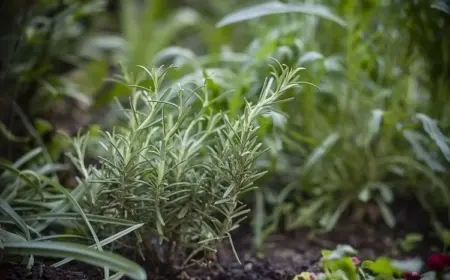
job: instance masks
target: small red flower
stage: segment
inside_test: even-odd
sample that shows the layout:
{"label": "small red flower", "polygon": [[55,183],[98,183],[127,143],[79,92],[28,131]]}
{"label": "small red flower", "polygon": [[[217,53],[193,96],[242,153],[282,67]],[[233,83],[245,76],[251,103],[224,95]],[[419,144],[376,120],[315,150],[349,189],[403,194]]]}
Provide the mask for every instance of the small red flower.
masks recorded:
{"label": "small red flower", "polygon": [[430,256],[428,259],[428,267],[432,270],[436,271],[440,271],[449,266],[450,266],[450,255],[442,253],[438,253],[440,254],[435,254]]}
{"label": "small red flower", "polygon": [[420,280],[422,277],[422,275],[418,273],[414,272],[407,272],[403,274],[403,278],[407,280]]}
{"label": "small red flower", "polygon": [[360,264],[360,261],[358,257],[353,257],[351,258],[353,263],[356,265]]}

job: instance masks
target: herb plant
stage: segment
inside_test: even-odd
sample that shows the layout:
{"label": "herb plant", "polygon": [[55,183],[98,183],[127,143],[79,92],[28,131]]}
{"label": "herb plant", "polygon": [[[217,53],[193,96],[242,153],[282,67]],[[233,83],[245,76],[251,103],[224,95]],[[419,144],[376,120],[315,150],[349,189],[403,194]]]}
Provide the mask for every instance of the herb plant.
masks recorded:
{"label": "herb plant", "polygon": [[[84,207],[89,213],[114,218],[127,219],[145,224],[140,233],[137,240],[141,256],[156,255],[160,264],[168,264],[175,268],[182,268],[201,253],[201,261],[214,259],[217,246],[224,238],[230,238],[230,232],[237,228],[249,210],[239,199],[243,194],[255,188],[254,182],[264,174],[254,167],[254,162],[264,151],[257,137],[259,117],[269,112],[273,104],[281,102],[280,98],[287,90],[298,85],[298,72],[302,69],[292,69],[278,64],[280,69],[273,68],[272,78],[266,80],[256,103],[247,102],[243,113],[235,118],[231,118],[224,113],[211,108],[209,92],[205,86],[191,90],[171,87],[162,92],[161,86],[168,69],[159,68],[151,71],[141,67],[148,74],[150,86],[141,86],[142,80],[134,81],[126,74],[123,82],[133,88],[129,108],[122,108],[127,124],[110,132],[104,132],[100,144],[104,150],[104,156],[99,157],[99,166],[86,168],[83,163],[84,153],[72,156],[83,176],[82,181],[89,189],[89,196]],[[89,138],[85,137],[75,145],[79,151]]]}

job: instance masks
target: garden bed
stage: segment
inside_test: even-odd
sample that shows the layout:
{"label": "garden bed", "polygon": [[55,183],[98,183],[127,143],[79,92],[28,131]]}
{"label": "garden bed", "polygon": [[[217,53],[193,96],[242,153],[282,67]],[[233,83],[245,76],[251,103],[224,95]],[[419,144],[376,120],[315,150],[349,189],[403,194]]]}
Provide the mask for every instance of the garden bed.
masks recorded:
{"label": "garden bed", "polygon": [[[245,226],[234,234],[233,242],[242,264],[238,263],[229,244],[222,245],[217,255],[217,262],[206,268],[198,268],[185,271],[184,277],[189,279],[230,280],[258,279],[265,280],[291,280],[297,274],[304,271],[315,272],[320,271],[319,263],[322,249],[333,249],[340,244],[347,244],[357,249],[361,260],[374,259],[380,256],[389,256],[400,259],[418,256],[425,259],[430,255],[442,249],[438,238],[431,228],[430,222],[427,214],[415,206],[415,201],[399,202],[396,203],[398,224],[395,229],[391,230],[381,222],[377,224],[353,221],[350,216],[344,217],[333,232],[312,234],[311,230],[301,230],[285,233],[275,233],[265,240],[264,247],[265,254],[264,258],[258,258],[256,252],[252,248],[252,238],[249,226]],[[50,280],[63,279],[73,280],[78,279],[102,279],[102,269],[87,266],[82,264],[72,264],[62,268],[55,268],[43,264],[36,265],[29,271],[22,265],[5,265],[1,266],[0,275],[5,279],[29,279],[33,280],[42,279]],[[407,234],[414,232],[423,234],[423,239],[411,252],[402,252],[398,245]],[[148,279],[179,279],[165,275],[156,276],[152,267],[146,267],[148,274]]]}
{"label": "garden bed", "polygon": [[[310,280],[341,279],[368,279],[364,273],[392,279],[420,280],[421,274],[408,279],[407,274],[421,269],[397,268],[386,258],[372,271],[373,262],[359,262],[387,256],[393,259],[426,258],[444,249],[430,218],[447,222],[449,217],[434,214],[450,204],[449,177],[450,150],[448,138],[450,116],[443,110],[448,101],[448,53],[429,50],[444,50],[449,44],[443,35],[448,28],[448,7],[425,4],[360,5],[354,0],[344,5],[323,0],[313,4],[252,1],[241,6],[236,3],[203,5],[202,1],[176,1],[173,6],[157,0],[136,7],[110,4],[102,7],[93,0],[30,5],[12,34],[4,31],[14,58],[0,65],[0,78],[6,77],[4,91],[10,94],[0,100],[0,107],[15,109],[0,118],[1,155],[11,162],[1,162],[0,223],[0,279],[103,279],[104,268],[116,268],[120,275],[146,279],[197,279],[201,280],[262,279]],[[260,242],[263,247],[255,250],[253,233],[260,232],[282,212],[280,229]],[[184,266],[203,252],[217,249],[219,253],[203,255],[202,260],[214,260],[206,266]],[[315,272],[327,270],[327,277],[294,277],[302,272]],[[325,233],[315,228],[296,228],[300,224],[321,224],[332,230]],[[448,222],[439,233],[448,246],[450,237]],[[247,206],[255,206],[251,214],[241,200],[250,193]],[[406,191],[421,200],[400,199]],[[11,6],[12,17],[19,18],[19,6]],[[28,258],[33,267],[28,270],[23,262],[18,257]],[[250,194],[255,183],[265,191]],[[155,244],[156,237],[167,242],[162,248]],[[65,266],[51,266],[63,257]],[[445,254],[445,265],[450,269],[450,255]],[[444,269],[427,264],[433,273]],[[256,231],[250,223],[252,218],[258,221]],[[139,262],[137,251],[148,258]],[[25,43],[19,49],[16,37]],[[233,245],[226,241],[232,233]]]}

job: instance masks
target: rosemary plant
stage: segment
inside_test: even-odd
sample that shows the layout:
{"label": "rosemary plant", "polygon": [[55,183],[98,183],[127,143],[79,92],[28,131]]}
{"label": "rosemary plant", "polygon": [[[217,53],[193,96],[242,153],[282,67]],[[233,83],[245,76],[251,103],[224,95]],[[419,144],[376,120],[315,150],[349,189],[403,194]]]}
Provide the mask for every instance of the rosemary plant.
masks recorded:
{"label": "rosemary plant", "polygon": [[[129,109],[123,109],[128,125],[109,132],[103,132],[100,143],[105,151],[105,156],[101,156],[99,167],[83,167],[83,152],[78,153],[78,168],[85,171],[83,181],[90,189],[88,212],[116,218],[122,218],[144,223],[137,240],[143,257],[155,252],[159,262],[182,268],[195,259],[202,262],[214,259],[217,246],[224,238],[230,238],[230,232],[237,228],[249,210],[239,199],[242,194],[255,188],[255,181],[264,174],[252,165],[264,150],[256,135],[259,128],[258,117],[272,109],[273,104],[284,101],[279,98],[289,89],[298,85],[298,72],[302,69],[291,69],[278,63],[280,70],[273,68],[272,76],[266,80],[259,98],[255,105],[247,102],[243,114],[233,120],[224,112],[215,111],[211,108],[207,90],[204,86],[191,91],[184,88],[161,91],[161,84],[167,71],[159,69],[150,71],[144,68],[150,80],[151,87],[135,86],[131,80],[124,80],[133,89]],[[82,141],[76,141],[76,147],[81,151]],[[166,251],[157,250],[158,246],[165,246]]]}

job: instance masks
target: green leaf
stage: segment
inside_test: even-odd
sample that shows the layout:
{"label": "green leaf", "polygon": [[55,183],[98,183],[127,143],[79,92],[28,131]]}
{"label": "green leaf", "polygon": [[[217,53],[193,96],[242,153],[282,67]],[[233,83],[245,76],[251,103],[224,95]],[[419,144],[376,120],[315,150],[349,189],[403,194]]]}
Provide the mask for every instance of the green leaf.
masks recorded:
{"label": "green leaf", "polygon": [[393,228],[394,227],[396,222],[395,218],[393,214],[389,208],[386,204],[387,203],[383,201],[379,198],[376,198],[376,202],[377,202],[379,209],[380,207],[380,212],[386,224],[391,228]]}
{"label": "green leaf", "polygon": [[367,202],[371,199],[372,195],[371,194],[371,190],[370,186],[366,185],[360,192],[358,196],[358,199],[361,201],[366,203]]}
{"label": "green leaf", "polygon": [[351,246],[349,245],[337,245],[335,250],[323,250],[322,252],[323,260],[332,260],[339,259],[346,256],[353,256],[359,253],[358,252],[358,251]]}
{"label": "green leaf", "polygon": [[320,224],[325,227],[325,230],[328,231],[332,230],[334,228],[342,214],[347,208],[350,204],[351,203],[351,199],[347,198],[348,199],[343,200],[339,205],[328,219],[324,219],[320,221]]}
{"label": "green leaf", "polygon": [[366,146],[369,145],[372,140],[380,131],[382,125],[384,113],[384,111],[379,109],[374,109],[376,110],[372,110],[372,115],[369,121],[368,126],[368,132],[365,139],[365,143],[364,143]]}
{"label": "green leaf", "polygon": [[322,59],[325,57],[320,53],[313,51],[309,51],[311,52],[307,52],[301,56],[297,62],[298,65],[302,65],[308,62],[310,62]]}
{"label": "green leaf", "polygon": [[445,136],[440,130],[438,127],[437,121],[431,118],[424,114],[418,113],[420,114],[416,114],[416,118],[420,120],[422,123],[424,129],[427,133],[435,142],[447,160],[448,161],[450,162],[450,148],[447,142],[450,142],[450,139]]}
{"label": "green leaf", "polygon": [[416,233],[409,233],[411,234],[407,234],[405,238],[401,241],[400,246],[403,251],[408,252],[412,250],[416,247],[417,243],[421,242],[423,239],[423,235]]}
{"label": "green leaf", "polygon": [[[136,230],[144,225],[142,222],[141,224],[137,224],[128,228],[125,229],[105,239],[100,241],[100,245],[103,246],[107,245]],[[62,260],[52,265],[52,266],[57,267],[58,267],[67,263],[74,259],[72,258],[66,258]],[[94,244],[89,246],[89,248],[96,248],[98,247]]]}
{"label": "green leaf", "polygon": [[16,160],[12,166],[13,168],[17,169],[21,167],[26,163],[30,161],[35,157],[42,153],[43,150],[42,147],[38,147],[30,151],[22,156],[17,160]]}
{"label": "green leaf", "polygon": [[8,242],[3,245],[10,255],[20,255],[25,256],[32,255],[46,257],[51,257],[72,258],[82,262],[101,267],[107,267],[113,270],[124,273],[132,279],[139,280],[145,280],[147,277],[145,270],[135,263],[119,255],[108,252],[101,252],[76,244],[61,242]]}
{"label": "green leaf", "polygon": [[14,135],[7,127],[3,122],[0,122],[0,134],[8,140],[12,142],[21,143],[25,143],[30,141],[31,140],[27,137],[22,137]]}
{"label": "green leaf", "polygon": [[[36,183],[27,176],[25,172],[21,172],[21,171],[13,167],[8,164],[1,162],[0,163],[0,167],[1,169],[5,169],[6,171],[11,173],[18,178],[19,178],[24,182],[30,187],[34,187],[37,193],[40,193],[41,190],[40,189],[39,184]],[[27,172],[27,174],[30,174],[34,176],[35,178],[38,175],[32,172]]]}
{"label": "green leaf", "polygon": [[403,272],[401,270],[397,268],[392,265],[391,260],[385,257],[381,257],[379,258],[378,258],[374,261],[364,261],[361,265],[362,269],[367,269],[371,271],[376,274],[387,275],[392,275]]}
{"label": "green leaf", "polygon": [[307,159],[305,165],[304,163],[303,171],[306,172],[314,165],[321,160],[332,147],[336,144],[340,137],[338,133],[334,132],[329,135],[312,153]]}
{"label": "green leaf", "polygon": [[35,120],[35,125],[36,131],[40,134],[38,135],[43,135],[48,132],[52,130],[52,125],[49,121],[42,119],[39,119]]}
{"label": "green leaf", "polygon": [[439,231],[439,235],[440,235],[444,244],[444,245],[449,246],[450,246],[450,231],[449,229],[441,228]]}
{"label": "green leaf", "polygon": [[380,158],[376,165],[383,166],[387,164],[392,165],[402,165],[414,169],[419,173],[420,173],[426,177],[437,187],[441,189],[442,193],[442,197],[450,204],[450,194],[446,185],[436,174],[418,162],[408,157],[402,156],[390,156],[388,157]]}
{"label": "green leaf", "polygon": [[403,133],[404,138],[409,142],[414,152],[418,159],[426,163],[429,167],[435,171],[440,172],[445,172],[446,170],[444,166],[439,162],[423,147],[422,143],[428,140],[425,136],[417,132],[413,131],[405,130]]}
{"label": "green leaf", "polygon": [[[85,213],[82,208],[79,204],[77,200],[72,196],[70,192],[65,189],[64,187],[48,178],[44,176],[40,176],[41,180],[52,186],[54,188],[65,195],[71,204],[72,203],[75,208],[75,209],[82,217],[95,241],[97,245],[97,249],[100,251],[103,251],[102,246],[101,248],[100,242],[97,235]],[[106,269],[105,272],[107,272]]]}
{"label": "green leaf", "polygon": [[257,18],[264,16],[276,14],[291,13],[305,13],[303,14],[318,16],[332,21],[342,26],[346,26],[345,21],[332,13],[328,8],[322,5],[317,4],[303,3],[294,3],[269,2],[245,8],[230,14],[221,19],[216,25],[217,27],[221,27],[229,25],[235,23],[245,21],[252,19]]}
{"label": "green leaf", "polygon": [[357,268],[353,261],[351,257],[347,256],[350,253],[357,252],[354,249],[347,245],[339,245],[337,249],[333,251],[323,252],[326,256],[321,259],[321,264],[324,269],[326,273],[330,273],[336,276],[336,279],[358,280]]}
{"label": "green leaf", "polygon": [[[52,219],[61,220],[72,220],[76,221],[79,220],[83,220],[83,217],[76,213],[47,213],[45,214],[31,215],[22,217],[23,220],[28,222],[31,221],[35,221]],[[110,217],[98,215],[89,214],[85,214],[87,218],[90,222],[95,222],[105,224],[110,224],[127,226],[131,226],[137,224],[137,222],[130,221],[128,220]],[[10,219],[4,218],[0,218],[0,223],[6,223],[11,222]]]}
{"label": "green leaf", "polygon": [[27,242],[27,240],[23,237],[17,234],[12,233],[3,229],[0,226],[0,244],[2,244],[5,242]]}
{"label": "green leaf", "polygon": [[450,15],[450,2],[446,2],[442,0],[438,0],[430,6],[433,8],[448,14]]}
{"label": "green leaf", "polygon": [[26,239],[28,240],[32,239],[28,228],[26,224],[14,210],[6,201],[0,198],[0,212],[4,215],[10,217],[22,231],[25,235]]}
{"label": "green leaf", "polygon": [[392,260],[391,263],[393,267],[402,271],[403,272],[420,272],[424,263],[423,262],[420,258],[416,257],[416,258],[405,260]]}
{"label": "green leaf", "polygon": [[380,192],[381,198],[382,198],[384,202],[389,203],[393,202],[394,198],[394,194],[391,188],[388,185],[381,183],[376,184],[376,185]]}

